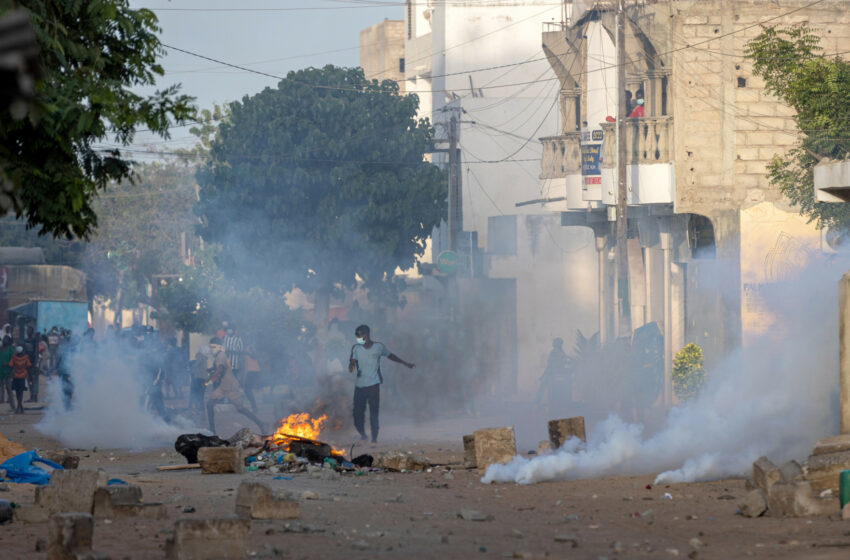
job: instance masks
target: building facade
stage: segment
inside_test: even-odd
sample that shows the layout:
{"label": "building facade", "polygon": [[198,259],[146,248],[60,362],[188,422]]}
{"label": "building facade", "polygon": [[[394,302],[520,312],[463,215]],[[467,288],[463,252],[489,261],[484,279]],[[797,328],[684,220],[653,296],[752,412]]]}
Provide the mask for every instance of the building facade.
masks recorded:
{"label": "building facade", "polygon": [[396,20],[385,20],[360,31],[360,65],[367,79],[392,80],[398,83],[401,93],[405,93],[405,61],[404,48],[405,44],[404,33],[404,21]]}

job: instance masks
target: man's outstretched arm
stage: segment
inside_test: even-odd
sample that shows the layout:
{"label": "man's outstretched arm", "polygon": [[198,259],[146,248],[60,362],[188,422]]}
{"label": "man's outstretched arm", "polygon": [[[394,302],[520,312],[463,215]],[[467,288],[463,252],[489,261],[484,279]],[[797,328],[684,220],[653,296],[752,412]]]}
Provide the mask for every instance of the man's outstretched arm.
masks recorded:
{"label": "man's outstretched arm", "polygon": [[415,368],[415,364],[407,362],[392,353],[391,353],[387,356],[389,360],[402,364],[411,369]]}

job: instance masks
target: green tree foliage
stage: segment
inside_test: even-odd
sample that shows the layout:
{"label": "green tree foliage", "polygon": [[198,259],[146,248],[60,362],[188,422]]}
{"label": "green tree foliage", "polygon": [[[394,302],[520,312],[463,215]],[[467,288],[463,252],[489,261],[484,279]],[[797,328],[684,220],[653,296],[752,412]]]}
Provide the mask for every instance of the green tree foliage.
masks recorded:
{"label": "green tree foliage", "polygon": [[[128,0],[0,0],[0,14],[21,6],[29,11],[40,48],[44,75],[36,87],[35,107],[26,118],[17,119],[7,112],[0,114],[0,170],[16,188],[15,196],[2,211],[12,210],[42,234],[87,239],[98,225],[98,215],[94,207],[95,196],[111,182],[122,182],[132,177],[132,162],[120,154],[118,147],[131,143],[137,130],[147,129],[167,138],[169,119],[180,122],[192,116],[191,98],[178,94],[178,86],[173,86],[146,96],[135,92],[142,86],[153,86],[163,70],[156,60],[162,51],[158,38],[157,20],[152,11],[130,9]],[[115,147],[101,150],[97,143],[115,141]]]}
{"label": "green tree foliage", "polygon": [[211,144],[210,158],[199,171],[201,231],[204,240],[221,243],[220,267],[231,278],[281,294],[296,285],[306,291],[329,294],[335,287],[354,287],[357,274],[372,291],[390,287],[395,268],[413,266],[415,256],[424,253],[425,240],[444,212],[446,189],[445,174],[422,158],[432,146],[434,131],[426,120],[417,120],[418,97],[399,95],[395,82],[366,81],[361,70],[328,67],[292,72],[275,87],[232,104],[230,120],[221,124]]}
{"label": "green tree foliage", "polygon": [[701,348],[693,343],[689,343],[680,350],[674,358],[672,373],[673,388],[677,397],[682,400],[687,400],[696,396],[703,386],[705,379],[705,372],[703,366],[703,356]]}
{"label": "green tree foliage", "polygon": [[797,111],[794,120],[803,134],[802,143],[783,155],[776,155],[768,167],[770,181],[799,208],[801,213],[819,226],[846,228],[850,223],[850,205],[816,202],[814,195],[813,167],[822,157],[844,158],[850,150],[850,63],[838,57],[823,57],[817,34],[809,26],[801,25],[787,28],[768,27],[747,45],[746,55],[753,63],[754,74],[764,79],[766,90]]}

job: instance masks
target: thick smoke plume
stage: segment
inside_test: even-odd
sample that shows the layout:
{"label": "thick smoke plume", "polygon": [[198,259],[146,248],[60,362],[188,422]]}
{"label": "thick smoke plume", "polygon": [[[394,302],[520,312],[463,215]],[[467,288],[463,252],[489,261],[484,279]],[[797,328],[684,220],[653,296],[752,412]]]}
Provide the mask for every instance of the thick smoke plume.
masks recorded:
{"label": "thick smoke plume", "polygon": [[142,368],[142,362],[115,343],[98,344],[97,350],[88,350],[84,347],[62,358],[68,361],[69,372],[75,386],[70,410],[63,407],[63,391],[61,382],[55,377],[50,380],[46,393],[51,404],[36,429],[72,448],[90,448],[94,447],[137,450],[163,445],[171,445],[179,434],[198,430],[186,425],[171,425],[145,407],[145,393],[152,376]]}
{"label": "thick smoke plume", "polygon": [[770,330],[755,343],[737,351],[715,369],[708,371],[706,384],[698,397],[671,410],[662,429],[653,435],[645,436],[641,425],[628,423],[614,415],[589,430],[587,446],[573,439],[556,452],[530,459],[518,456],[507,465],[493,465],[487,469],[483,482],[512,482],[527,484],[550,480],[576,479],[614,475],[659,473],[656,482],[684,482],[742,475],[749,471],[754,460],[764,454],[776,461],[805,458],[819,438],[837,433],[838,355],[838,282],[847,264],[818,260],[792,278],[761,291],[775,320]]}

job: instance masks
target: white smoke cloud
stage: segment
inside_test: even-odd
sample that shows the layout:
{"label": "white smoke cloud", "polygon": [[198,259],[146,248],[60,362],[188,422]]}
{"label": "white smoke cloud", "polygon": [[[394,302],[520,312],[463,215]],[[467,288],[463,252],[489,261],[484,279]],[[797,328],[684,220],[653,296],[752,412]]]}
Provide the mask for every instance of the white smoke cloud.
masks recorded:
{"label": "white smoke cloud", "polygon": [[527,484],[550,480],[576,479],[614,475],[659,473],[656,482],[681,482],[712,479],[746,474],[759,456],[766,455],[776,461],[805,458],[818,438],[837,433],[838,349],[838,282],[845,267],[820,259],[794,278],[772,286],[765,295],[767,306],[776,318],[775,326],[757,342],[735,353],[707,375],[706,385],[698,397],[671,410],[662,429],[653,435],[644,438],[642,426],[628,423],[614,415],[589,430],[586,447],[575,439],[553,454],[527,459],[519,456],[507,465],[491,465],[481,482],[512,482]]}
{"label": "white smoke cloud", "polygon": [[72,407],[66,411],[62,404],[62,386],[55,376],[48,381],[47,396],[50,403],[43,418],[35,427],[41,432],[57,439],[64,445],[74,448],[142,449],[173,444],[179,434],[199,431],[182,418],[179,426],[168,423],[144,407],[145,384],[149,376],[142,370],[137,357],[128,355],[115,345],[100,344],[95,353],[84,350],[68,357],[74,388]]}

